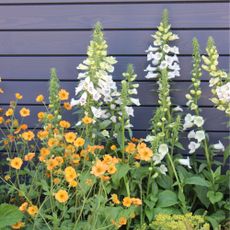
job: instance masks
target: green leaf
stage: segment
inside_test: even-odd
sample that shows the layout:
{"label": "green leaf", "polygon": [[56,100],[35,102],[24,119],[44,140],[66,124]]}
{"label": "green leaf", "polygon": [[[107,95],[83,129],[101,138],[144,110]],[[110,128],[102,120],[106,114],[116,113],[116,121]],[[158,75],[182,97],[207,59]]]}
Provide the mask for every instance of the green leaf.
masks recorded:
{"label": "green leaf", "polygon": [[225,212],[223,210],[219,210],[217,211],[210,216],[211,217],[217,221],[219,223],[223,221],[224,219],[225,221],[226,215],[225,217]]}
{"label": "green leaf", "polygon": [[209,191],[207,194],[207,196],[211,202],[213,204],[214,204],[222,200],[223,196],[223,193],[219,192]]}
{"label": "green leaf", "polygon": [[5,203],[0,205],[0,228],[4,228],[8,226],[12,225],[18,222],[22,219],[23,215],[18,209],[18,207],[12,205],[6,204]]}
{"label": "green leaf", "polygon": [[107,128],[111,123],[111,121],[109,120],[105,120],[102,122],[100,122],[100,129],[102,130]]}
{"label": "green leaf", "polygon": [[219,226],[218,222],[213,218],[209,216],[208,216],[205,218],[209,221],[207,222],[210,222],[214,230],[219,230],[220,229]]}
{"label": "green leaf", "polygon": [[195,186],[194,190],[195,190],[197,196],[202,204],[207,208],[209,207],[210,202],[208,198],[207,197],[208,188],[204,188],[203,186],[197,186],[199,185]]}
{"label": "green leaf", "polygon": [[173,182],[170,176],[166,175],[161,175],[157,178],[157,182],[159,186],[165,189],[171,189],[173,184]]}
{"label": "green leaf", "polygon": [[224,152],[224,158],[223,162],[225,165],[226,161],[230,155],[230,145],[228,145]]}
{"label": "green leaf", "polygon": [[186,178],[184,181],[185,184],[198,185],[206,187],[209,187],[210,185],[210,183],[203,178],[198,176],[191,176],[193,177]]}
{"label": "green leaf", "polygon": [[154,213],[151,208],[146,207],[145,210],[145,214],[147,217],[149,222],[151,222],[152,221],[154,217]]}
{"label": "green leaf", "polygon": [[117,172],[114,174],[113,174],[111,178],[112,178],[112,182],[116,185],[114,186],[118,186],[120,182],[121,179],[126,176],[130,168],[130,167],[127,166],[127,164],[121,164],[117,165]]}
{"label": "green leaf", "polygon": [[157,206],[163,208],[172,206],[178,203],[178,201],[176,193],[169,190],[165,190],[165,191],[159,193],[158,202]]}

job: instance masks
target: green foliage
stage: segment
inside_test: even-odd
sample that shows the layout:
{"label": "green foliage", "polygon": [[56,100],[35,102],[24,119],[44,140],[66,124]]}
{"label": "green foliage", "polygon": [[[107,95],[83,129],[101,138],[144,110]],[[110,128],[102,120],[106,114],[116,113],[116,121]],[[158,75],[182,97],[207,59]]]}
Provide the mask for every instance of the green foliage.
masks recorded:
{"label": "green foliage", "polygon": [[5,229],[5,228],[14,224],[22,220],[23,215],[18,209],[17,207],[9,204],[5,204],[5,203],[0,205],[0,229]]}

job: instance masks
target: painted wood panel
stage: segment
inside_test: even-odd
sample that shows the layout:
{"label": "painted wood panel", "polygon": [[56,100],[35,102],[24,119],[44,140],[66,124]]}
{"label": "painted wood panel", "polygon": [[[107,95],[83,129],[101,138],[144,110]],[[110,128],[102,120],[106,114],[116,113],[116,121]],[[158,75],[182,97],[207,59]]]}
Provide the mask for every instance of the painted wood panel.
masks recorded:
{"label": "painted wood panel", "polygon": [[[32,57],[23,57],[19,56],[17,57],[0,57],[0,75],[3,80],[16,80],[20,79],[37,80],[48,80],[50,68],[57,67],[57,71],[58,75],[61,80],[76,80],[77,73],[76,66],[84,60],[86,56],[76,57],[66,57],[58,56],[48,57],[44,56]],[[118,62],[115,66],[115,70],[113,74],[115,80],[122,80],[122,74],[126,69],[128,64],[131,63],[134,65],[135,71],[137,75],[137,79],[143,81],[147,80],[144,78],[145,74],[144,70],[147,65],[146,56],[130,56],[126,57],[118,56],[116,58]],[[181,69],[181,76],[175,80],[185,80],[187,81],[191,79],[190,73],[192,68],[192,57],[183,56],[179,57]],[[230,56],[220,56],[219,59],[220,68],[227,70],[229,70]],[[202,78],[204,80],[210,80],[205,72]]]}
{"label": "painted wood panel", "polygon": [[[20,92],[24,95],[24,99],[20,103],[35,103],[35,99],[38,94],[43,94],[46,98],[48,94],[48,82],[34,81],[30,82],[20,81],[2,81],[1,86],[5,91],[6,93],[0,96],[1,103],[5,104],[9,103],[10,100],[14,100],[14,96],[16,92]],[[139,82],[139,86],[138,93],[140,100],[141,105],[157,105],[158,96],[157,87],[157,82]],[[192,84],[189,82],[175,82],[171,84],[171,89],[172,103],[180,105],[185,105],[186,103],[185,95],[188,91],[189,87]],[[203,93],[200,99],[199,104],[203,106],[211,106],[214,104],[208,99],[212,96],[210,90],[208,86],[208,82],[202,82],[201,86],[203,90]],[[74,96],[75,87],[74,86],[78,84],[72,80],[67,82],[61,82],[62,87],[70,92],[70,97]]]}
{"label": "painted wood panel", "polygon": [[168,3],[167,6],[161,3],[153,4],[123,4],[99,4],[93,6],[89,4],[75,5],[45,5],[7,6],[1,6],[0,11],[0,28],[3,29],[83,29],[91,28],[98,19],[103,24],[104,28],[150,28],[157,27],[159,23],[159,18],[161,18],[161,13],[166,6],[170,13],[170,21],[175,28],[222,28],[229,27],[230,15],[229,17],[228,3],[215,3],[209,4],[205,3],[193,4],[195,3],[179,4]]}
{"label": "painted wood panel", "polygon": [[[87,48],[89,41],[91,38],[91,31],[57,31],[27,32],[21,31],[23,32],[0,32],[0,54],[46,54],[81,55],[86,53]],[[108,42],[109,46],[108,52],[114,55],[118,54],[129,55],[144,55],[146,49],[152,42],[152,36],[151,38],[152,31],[146,31],[139,30],[135,31],[106,31],[105,36]],[[192,46],[191,42],[193,37],[196,36],[199,40],[201,47],[201,51],[205,52],[206,43],[209,36],[213,36],[219,49],[219,53],[229,55],[230,46],[229,41],[229,30],[201,30],[203,31],[195,30],[189,31],[183,30],[185,31],[177,31],[177,33],[181,39],[181,40],[174,42],[175,45],[179,46],[181,54],[192,54]]]}

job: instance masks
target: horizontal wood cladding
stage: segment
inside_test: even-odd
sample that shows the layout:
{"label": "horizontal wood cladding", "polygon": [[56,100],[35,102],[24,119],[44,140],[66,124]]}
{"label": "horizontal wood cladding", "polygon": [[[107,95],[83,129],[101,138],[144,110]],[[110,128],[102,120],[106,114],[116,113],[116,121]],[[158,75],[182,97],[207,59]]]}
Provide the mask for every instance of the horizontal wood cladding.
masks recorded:
{"label": "horizontal wood cladding", "polygon": [[224,28],[229,27],[229,22],[230,18],[229,13],[229,3],[214,3],[210,4],[204,3],[196,3],[178,4],[168,3],[167,5],[158,3],[156,4],[141,4],[120,4],[110,5],[106,4],[94,5],[45,5],[7,6],[0,6],[0,29],[53,29],[91,29],[97,20],[103,24],[104,28],[122,28],[126,29],[147,28],[153,28],[158,26],[162,11],[166,7],[170,13],[170,23],[176,28]]}
{"label": "horizontal wood cladding", "polygon": [[[77,74],[76,66],[84,60],[86,56],[76,57],[65,57],[59,56],[48,57],[44,56],[32,57],[23,57],[20,56],[16,57],[0,57],[0,75],[3,80],[48,80],[50,68],[57,67],[57,71],[60,79],[63,80],[76,80]],[[137,75],[137,80],[145,81],[145,74],[144,70],[147,65],[147,61],[145,56],[130,56],[126,57],[118,56],[116,58],[118,62],[115,66],[115,70],[113,74],[115,80],[119,80],[123,79],[122,74],[126,69],[128,64],[131,63],[134,65],[134,68]],[[179,58],[181,70],[181,76],[175,79],[183,82],[183,80],[187,81],[191,79],[192,60],[192,56],[181,56]],[[221,69],[229,70],[230,56],[219,56],[219,63]],[[209,80],[207,73],[203,73],[202,80]]]}
{"label": "horizontal wood cladding", "polygon": [[[217,110],[214,108],[202,108],[202,112],[201,114],[206,118],[207,118],[205,122],[205,128],[210,131],[214,132],[215,131],[220,131],[227,132],[228,130],[226,126],[227,119],[222,116],[222,112]],[[134,130],[140,130],[145,131],[149,130],[150,126],[150,120],[152,116],[152,115],[156,109],[156,107],[150,107],[142,106],[140,107],[134,107],[134,111],[135,117],[131,119],[133,125]],[[34,105],[21,105],[17,107],[16,116],[20,117],[17,113],[22,107],[30,108],[31,112],[31,116],[27,118],[24,118],[24,122],[28,123],[29,128],[30,127],[36,128],[35,124],[37,123],[37,113],[41,111],[46,111],[45,107],[41,105],[36,106]],[[72,124],[76,123],[77,119],[77,115],[71,113],[73,112],[65,111],[63,113],[63,119],[70,121]],[[4,110],[8,107],[6,106],[1,106]],[[187,108],[183,109],[188,112]]]}
{"label": "horizontal wood cladding", "polygon": [[[91,31],[45,31],[41,32],[35,31],[37,32],[0,32],[0,54],[21,54],[66,54],[81,55],[86,53],[87,48],[89,41],[91,38]],[[145,54],[144,50],[152,43],[152,36],[151,38],[152,31],[141,31],[138,30],[134,31],[106,31],[105,36],[109,45],[108,53],[114,55],[118,54],[131,55],[143,55]],[[209,35],[214,37],[220,53],[229,55],[230,46],[229,41],[229,30],[204,30],[200,31],[196,30],[189,31],[185,30],[179,30],[181,31],[176,31],[180,38],[180,40],[175,42],[175,45],[179,46],[181,54],[192,54],[192,39],[195,35],[199,40],[201,47],[201,51],[205,52],[206,43]]]}
{"label": "horizontal wood cladding", "polygon": [[[2,94],[0,98],[0,102],[4,104],[10,103],[8,101],[13,100],[16,92],[22,93],[24,96],[23,102],[22,100],[21,103],[36,103],[35,99],[38,94],[44,94],[47,98],[48,92],[48,82],[34,81],[30,82],[12,81],[14,82],[9,81],[5,82],[1,82],[1,86],[5,91],[7,93]],[[158,104],[157,99],[158,101],[157,82],[139,82],[138,96],[139,96],[141,104],[150,106]],[[171,90],[172,100],[174,104],[185,105],[186,103],[185,95],[188,91],[191,84],[190,82],[172,82],[171,85]],[[201,85],[203,93],[200,99],[199,104],[203,106],[211,106],[214,104],[208,99],[212,96],[207,82],[202,82]],[[62,87],[70,92],[70,97],[74,96],[75,87],[78,83],[74,81],[69,81],[67,82],[61,82],[61,87]]]}
{"label": "horizontal wood cladding", "polygon": [[201,3],[205,2],[209,3],[216,2],[228,2],[228,0],[1,0],[0,4],[46,4],[106,4],[104,3],[111,4],[116,4],[127,3],[132,4],[141,3],[139,4],[148,3],[159,3],[163,4],[172,3],[180,3],[182,2],[186,4],[187,3],[193,2],[194,3]]}

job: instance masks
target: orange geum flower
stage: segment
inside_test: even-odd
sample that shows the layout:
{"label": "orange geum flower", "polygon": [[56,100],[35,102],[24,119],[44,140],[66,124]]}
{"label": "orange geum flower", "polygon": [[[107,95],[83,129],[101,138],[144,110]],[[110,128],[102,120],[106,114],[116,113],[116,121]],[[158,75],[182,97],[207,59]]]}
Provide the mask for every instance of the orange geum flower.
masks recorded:
{"label": "orange geum flower", "polygon": [[10,166],[15,169],[19,170],[21,167],[23,163],[22,159],[18,157],[16,157],[10,160]]}
{"label": "orange geum flower", "polygon": [[11,108],[9,108],[5,113],[6,116],[8,117],[13,115],[14,114],[14,110]]}
{"label": "orange geum flower", "polygon": [[117,194],[112,194],[111,197],[113,203],[116,204],[120,204],[120,202],[118,198]]}
{"label": "orange geum flower", "polygon": [[60,100],[68,100],[69,96],[69,92],[65,91],[67,90],[61,89],[58,94]]}
{"label": "orange geum flower", "polygon": [[35,153],[31,152],[29,153],[24,156],[24,160],[26,161],[30,161],[35,157]]}
{"label": "orange geum flower", "polygon": [[129,142],[125,149],[125,153],[126,152],[130,154],[133,154],[136,150],[136,145],[133,143]]}
{"label": "orange geum flower", "polygon": [[36,97],[36,102],[40,102],[44,101],[44,96],[41,94]]}
{"label": "orange geum flower", "polygon": [[97,177],[99,177],[103,175],[105,173],[107,169],[107,165],[100,160],[97,160],[96,164],[92,167],[91,174],[92,174]]}
{"label": "orange geum flower", "polygon": [[69,143],[73,143],[74,142],[76,138],[76,134],[73,132],[69,132],[65,134],[65,140]]}
{"label": "orange geum flower", "polygon": [[58,161],[55,159],[49,159],[47,162],[47,170],[51,171],[56,167],[58,166]]}
{"label": "orange geum flower", "polygon": [[26,117],[30,115],[30,110],[25,108],[23,108],[20,110],[20,114],[22,117]]}
{"label": "orange geum flower", "polygon": [[127,219],[124,217],[120,217],[119,220],[119,222],[118,222],[120,226],[128,224],[127,223]]}
{"label": "orange geum flower", "polygon": [[125,197],[122,202],[123,206],[128,207],[130,207],[132,203],[132,199],[129,197]]}
{"label": "orange geum flower", "polygon": [[110,180],[110,177],[105,175],[102,175],[100,178],[101,180],[105,182]]}
{"label": "orange geum flower", "polygon": [[140,151],[142,149],[146,148],[147,147],[145,143],[139,143],[137,146],[137,150]]}
{"label": "orange geum flower", "polygon": [[62,181],[58,178],[54,178],[53,181],[54,184],[58,184]]}
{"label": "orange geum flower", "polygon": [[77,174],[74,168],[70,166],[66,167],[64,171],[65,175],[65,178],[67,182],[70,182],[74,180],[77,176]]}
{"label": "orange geum flower", "polygon": [[15,93],[15,98],[19,100],[20,100],[24,97],[19,93]]}
{"label": "orange geum flower", "polygon": [[33,205],[29,206],[27,210],[28,214],[34,217],[38,212],[38,207],[36,205]]}
{"label": "orange geum flower", "polygon": [[22,138],[27,141],[31,141],[34,137],[35,136],[33,132],[32,131],[28,131],[23,133],[22,134]]}
{"label": "orange geum flower", "polygon": [[50,138],[48,141],[48,146],[50,147],[57,146],[59,142],[56,138]]}
{"label": "orange geum flower", "polygon": [[117,171],[116,167],[114,166],[116,165],[111,164],[113,165],[109,165],[107,169],[108,173],[111,174],[115,174]]}
{"label": "orange geum flower", "polygon": [[38,112],[37,116],[39,120],[41,120],[45,118],[45,113],[43,112]]}
{"label": "orange geum flower", "polygon": [[77,187],[78,183],[77,181],[73,180],[74,181],[70,181],[69,184],[70,187]]}
{"label": "orange geum flower", "polygon": [[37,133],[37,137],[41,140],[45,139],[48,135],[49,134],[48,131],[44,130],[45,131],[40,131]]}
{"label": "orange geum flower", "polygon": [[74,164],[78,164],[80,161],[80,155],[78,154],[73,154],[72,157],[72,161]]}
{"label": "orange geum flower", "polygon": [[5,175],[4,178],[6,181],[10,180],[11,178],[11,176],[9,175]]}
{"label": "orange geum flower", "polygon": [[153,156],[153,153],[151,149],[147,147],[145,148],[143,148],[138,151],[140,159],[140,160],[149,161],[150,161],[152,156]]}
{"label": "orange geum flower", "polygon": [[22,212],[25,212],[28,206],[28,202],[23,202],[25,203],[22,203],[20,207],[19,206],[19,210]]}
{"label": "orange geum flower", "polygon": [[55,198],[58,202],[63,203],[64,203],[68,200],[69,196],[67,192],[65,190],[61,189],[56,193],[55,194]]}
{"label": "orange geum flower", "polygon": [[50,154],[50,150],[46,148],[41,148],[40,150],[40,154],[43,156],[48,156]]}
{"label": "orange geum flower", "polygon": [[82,117],[82,122],[87,125],[92,123],[93,121],[93,119],[87,116],[86,115],[83,119]]}
{"label": "orange geum flower", "polygon": [[4,121],[4,118],[2,117],[0,117],[0,123],[1,125]]}
{"label": "orange geum flower", "polygon": [[66,110],[71,110],[72,108],[71,104],[66,102],[65,101],[64,105],[63,105]]}
{"label": "orange geum flower", "polygon": [[21,221],[20,221],[16,223],[12,225],[11,224],[12,229],[20,229],[24,227],[25,225],[25,223]]}
{"label": "orange geum flower", "polygon": [[82,147],[84,145],[85,141],[83,138],[79,137],[74,141],[74,145],[77,147]]}
{"label": "orange geum flower", "polygon": [[111,155],[106,154],[106,155],[103,156],[103,162],[108,165],[109,163],[110,165],[113,161],[113,159]]}
{"label": "orange geum flower", "polygon": [[59,122],[59,125],[63,128],[69,128],[70,127],[70,123],[67,121],[63,120]]}
{"label": "orange geum flower", "polygon": [[117,149],[116,145],[113,145],[109,148],[113,151],[115,151]]}
{"label": "orange geum flower", "polygon": [[131,198],[132,202],[132,204],[136,205],[137,206],[138,206],[142,205],[142,200],[138,198]]}
{"label": "orange geum flower", "polygon": [[59,165],[62,165],[64,162],[63,157],[59,156],[58,156],[53,159],[57,160]]}

